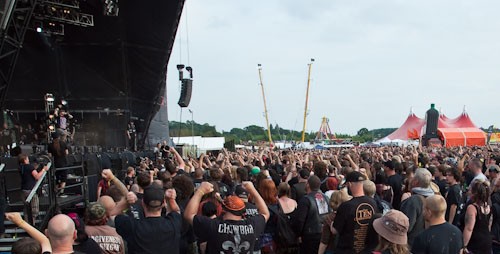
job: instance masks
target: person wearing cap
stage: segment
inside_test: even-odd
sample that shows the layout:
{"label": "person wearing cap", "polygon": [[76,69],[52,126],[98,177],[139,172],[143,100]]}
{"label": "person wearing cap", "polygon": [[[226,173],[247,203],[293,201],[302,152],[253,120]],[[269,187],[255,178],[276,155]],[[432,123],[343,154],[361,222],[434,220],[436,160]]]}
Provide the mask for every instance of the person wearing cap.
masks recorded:
{"label": "person wearing cap", "polygon": [[91,203],[87,208],[85,218],[85,225],[86,223],[85,231],[89,237],[93,239],[99,246],[104,254],[124,254],[125,252],[124,243],[122,238],[116,231],[116,229],[107,225],[108,218],[107,217],[107,213],[105,207],[99,203]]}
{"label": "person wearing cap", "polygon": [[[128,205],[137,202],[137,198],[133,192],[129,192],[123,183],[115,177],[110,169],[106,169],[101,172],[117,186],[125,198],[116,203],[115,207],[109,213],[109,217],[116,215],[115,220],[115,225],[117,233],[127,242],[128,254],[138,253],[142,254],[153,253],[163,253],[166,249],[175,254],[179,253],[179,245],[181,234],[182,217],[180,215],[180,209],[176,202],[176,193],[174,189],[167,189],[165,192],[160,185],[153,184],[145,188],[142,199],[142,205],[144,213],[144,218],[136,219],[133,217],[121,214],[130,206]],[[165,206],[167,212],[167,216],[162,216],[162,210]]]}
{"label": "person wearing cap", "polygon": [[431,187],[431,183],[432,175],[427,169],[423,168],[418,168],[416,171],[411,183],[412,188],[411,191],[412,195],[408,198],[402,202],[400,210],[407,215],[409,219],[408,240],[409,245],[412,246],[414,238],[419,234],[424,231],[425,223],[423,216],[423,210],[425,198],[435,195],[435,191]]}
{"label": "person wearing cap", "polygon": [[338,208],[337,214],[331,226],[331,230],[333,234],[337,234],[339,238],[335,253],[360,253],[367,250],[370,245],[366,243],[372,243],[377,241],[377,236],[373,234],[367,234],[369,225],[375,214],[379,212],[375,200],[372,198],[365,196],[363,188],[363,182],[367,180],[365,175],[357,171],[352,171],[346,175],[345,179],[347,187],[352,195],[352,199],[341,204]]}
{"label": "person wearing cap", "polygon": [[203,182],[193,195],[186,208],[184,213],[184,217],[193,227],[196,236],[207,241],[207,254],[228,254],[232,253],[245,254],[252,253],[256,242],[256,238],[264,231],[265,225],[270,215],[265,202],[259,194],[251,182],[245,181],[241,185],[253,199],[260,214],[252,217],[243,217],[246,210],[244,201],[237,196],[229,195],[222,201],[225,212],[222,217],[219,217],[213,220],[197,214],[201,199],[204,195],[214,191],[214,185],[208,182]]}
{"label": "person wearing cap", "polygon": [[378,218],[373,221],[373,227],[379,236],[379,243],[374,252],[374,254],[405,254],[409,253],[407,242],[407,233],[409,224],[409,220],[407,216],[401,212],[397,210],[391,210],[380,218]]}
{"label": "person wearing cap", "polygon": [[411,253],[416,254],[456,254],[460,253],[463,246],[462,233],[456,226],[452,225],[445,220],[446,206],[446,201],[441,195],[435,195],[426,198],[424,208],[423,216],[429,227],[421,233],[415,238],[411,249]]}
{"label": "person wearing cap", "polygon": [[385,174],[387,178],[387,183],[391,188],[393,192],[392,207],[395,209],[399,209],[401,204],[402,191],[403,183],[403,177],[395,171],[395,164],[393,160],[390,160],[385,162],[383,167],[384,169]]}
{"label": "person wearing cap", "polygon": [[244,189],[242,185],[237,185],[235,188],[234,195],[235,195],[242,199],[245,203],[245,216],[250,217],[254,216],[259,214],[258,211],[257,207],[252,203],[248,202],[248,194],[246,190]]}

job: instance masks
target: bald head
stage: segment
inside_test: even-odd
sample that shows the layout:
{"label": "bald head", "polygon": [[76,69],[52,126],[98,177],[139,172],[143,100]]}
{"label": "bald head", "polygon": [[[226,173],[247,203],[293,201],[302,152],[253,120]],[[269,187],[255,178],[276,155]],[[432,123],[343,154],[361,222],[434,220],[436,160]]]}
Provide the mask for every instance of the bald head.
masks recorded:
{"label": "bald head", "polygon": [[50,239],[50,242],[54,249],[61,247],[67,247],[72,246],[76,235],[75,225],[72,219],[68,216],[64,214],[60,214],[55,216],[49,221],[48,226],[46,232],[47,237]]}
{"label": "bald head", "polygon": [[104,195],[98,199],[98,203],[99,203],[105,208],[108,215],[109,217],[109,214],[115,206],[116,205],[114,201],[110,196]]}
{"label": "bald head", "polygon": [[429,210],[433,218],[443,217],[443,219],[446,212],[447,207],[446,200],[440,195],[432,195],[434,196],[427,197],[425,200],[425,209]]}

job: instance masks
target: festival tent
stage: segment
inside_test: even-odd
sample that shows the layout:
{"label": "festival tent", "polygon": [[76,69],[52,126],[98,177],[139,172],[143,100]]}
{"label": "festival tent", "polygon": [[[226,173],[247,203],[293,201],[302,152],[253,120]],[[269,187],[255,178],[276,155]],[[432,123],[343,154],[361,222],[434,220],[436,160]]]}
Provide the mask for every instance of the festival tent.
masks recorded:
{"label": "festival tent", "polygon": [[[440,135],[448,146],[455,146],[451,145],[456,143],[459,145],[485,145],[485,133],[481,130],[473,123],[468,114],[465,111],[456,118],[450,118],[443,114],[440,114],[438,121],[438,130],[441,130],[442,135]],[[426,123],[426,119],[420,118],[411,112],[404,123],[395,131],[389,135],[375,142],[380,144],[389,143],[393,143],[400,140],[405,141],[419,139],[423,133]]]}
{"label": "festival tent", "polygon": [[481,130],[477,128],[438,128],[438,134],[444,142],[444,147],[465,146],[484,146],[486,143],[486,134]]}
{"label": "festival tent", "polygon": [[425,120],[418,117],[412,112],[411,112],[402,126],[392,133],[386,137],[376,142],[389,142],[392,140],[408,140],[412,138],[416,138],[418,139],[420,137],[422,128],[425,124]]}

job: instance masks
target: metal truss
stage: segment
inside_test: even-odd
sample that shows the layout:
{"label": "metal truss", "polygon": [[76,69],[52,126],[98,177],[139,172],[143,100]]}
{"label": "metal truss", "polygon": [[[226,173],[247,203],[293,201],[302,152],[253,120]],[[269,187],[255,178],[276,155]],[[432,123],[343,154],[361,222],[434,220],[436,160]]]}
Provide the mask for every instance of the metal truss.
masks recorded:
{"label": "metal truss", "polygon": [[35,8],[38,4],[38,0],[19,1],[18,0],[7,1],[12,4],[12,12],[5,11],[4,15],[6,15],[1,28],[6,27],[1,31],[0,46],[0,108],[5,109],[5,103],[18,57],[24,41],[25,34],[30,24],[31,18]]}
{"label": "metal truss", "polygon": [[51,20],[68,24],[76,25],[85,27],[94,26],[93,15],[89,14],[81,13],[79,9],[64,7],[57,5],[51,5],[53,4],[48,5],[52,1],[45,1],[42,5],[42,3],[35,9],[34,16],[39,19]]}

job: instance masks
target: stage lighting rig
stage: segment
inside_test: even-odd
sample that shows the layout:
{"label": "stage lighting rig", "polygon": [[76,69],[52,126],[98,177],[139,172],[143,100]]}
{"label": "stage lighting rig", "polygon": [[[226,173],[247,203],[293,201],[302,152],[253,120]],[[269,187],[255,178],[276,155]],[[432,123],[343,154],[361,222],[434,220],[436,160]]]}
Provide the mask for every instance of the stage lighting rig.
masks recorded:
{"label": "stage lighting rig", "polygon": [[[34,29],[38,32],[43,32],[64,35],[64,24],[70,24],[85,27],[94,26],[93,15],[84,13],[81,13],[80,6],[80,2],[77,0],[52,0],[48,1],[44,0],[40,0],[37,5],[33,13],[34,20]],[[54,28],[55,32],[50,32],[46,26],[52,26],[48,28]],[[43,26],[35,26],[40,24],[41,21]]]}
{"label": "stage lighting rig", "polygon": [[39,33],[51,34],[58,35],[64,35],[64,25],[58,22],[43,20],[33,20],[33,26],[35,31]]}
{"label": "stage lighting rig", "polygon": [[104,7],[103,5],[104,15],[107,16],[118,16],[119,12],[119,7],[118,0],[104,0]]}

